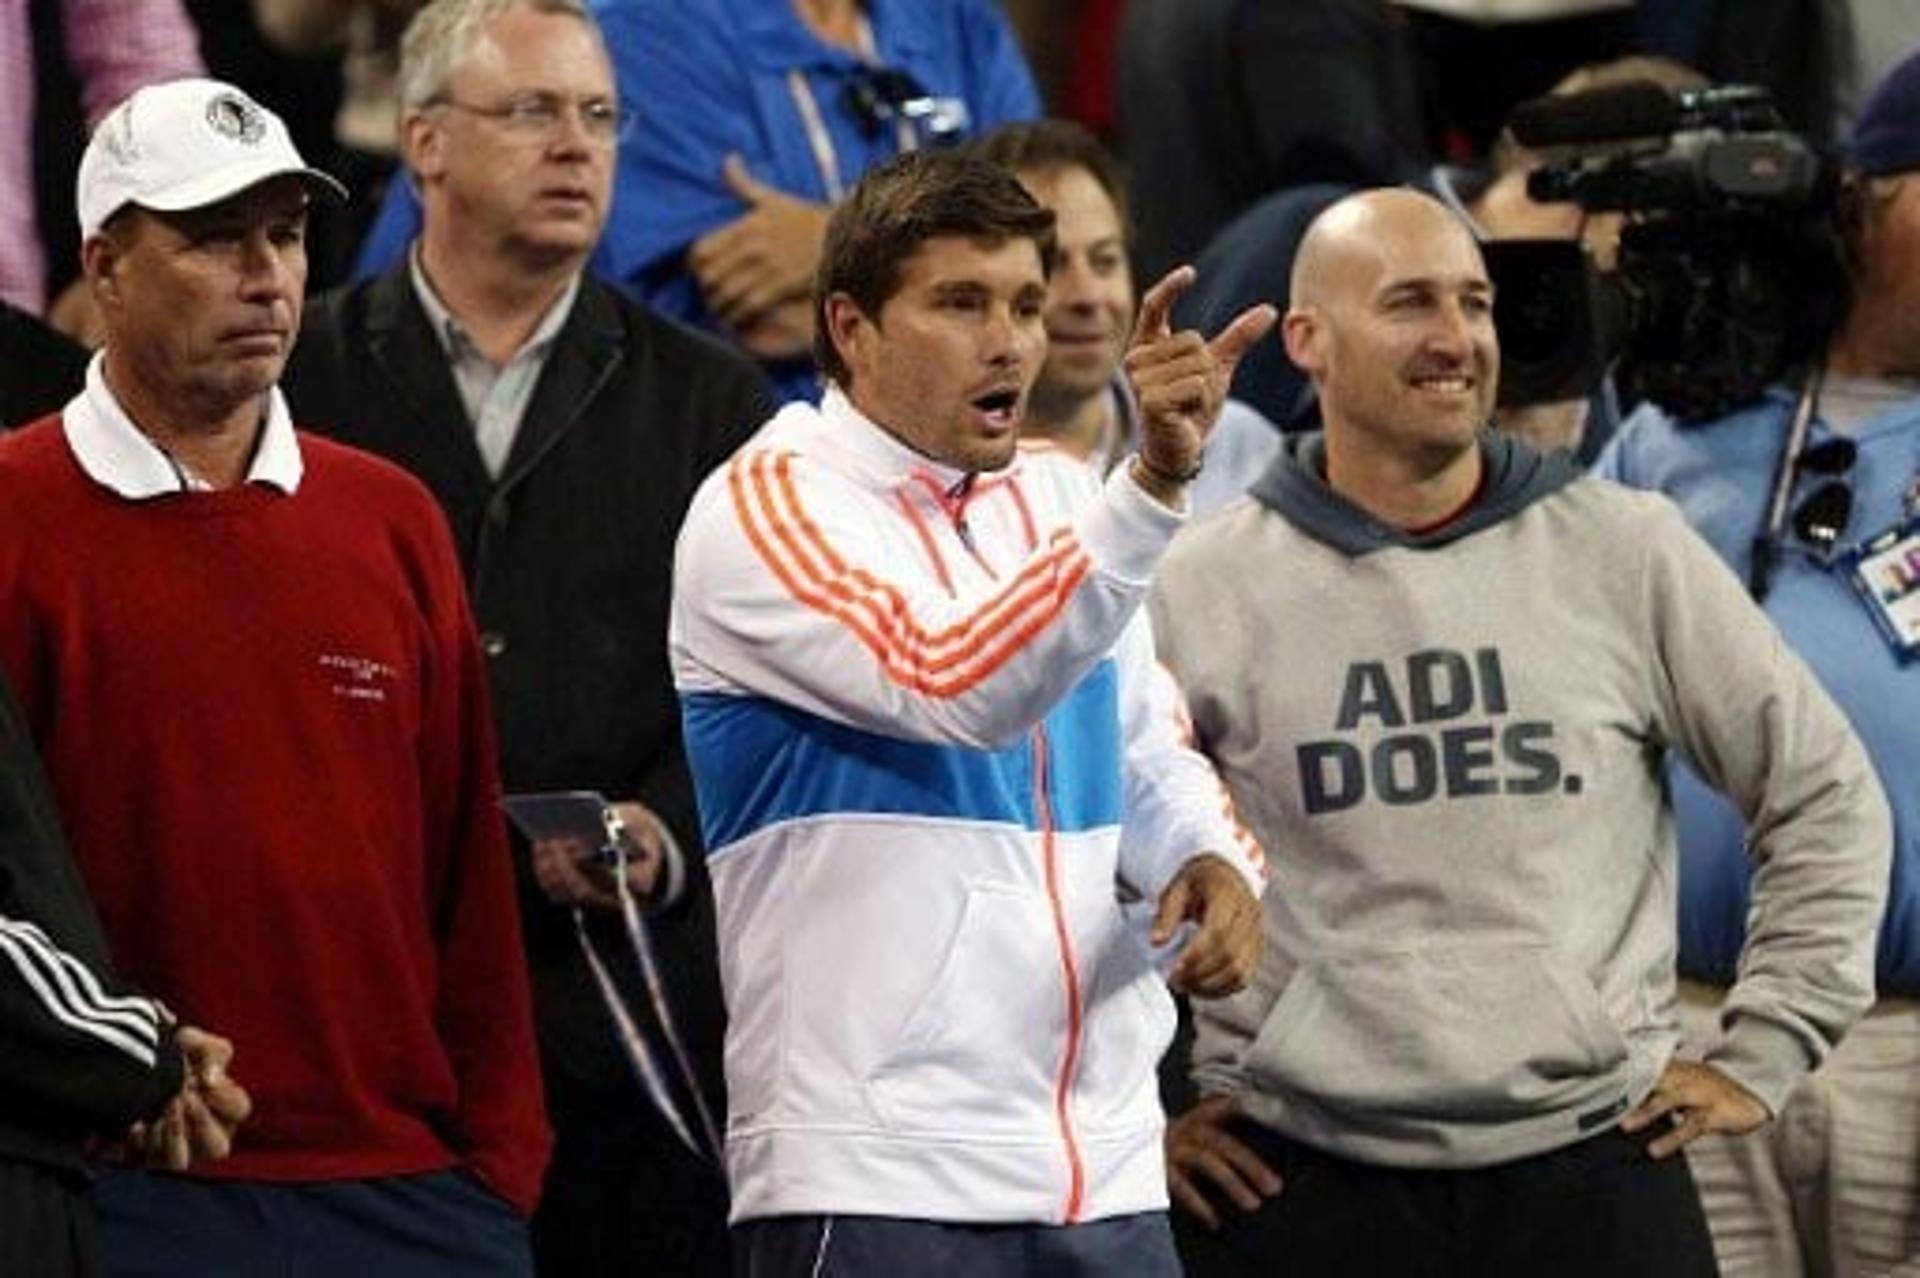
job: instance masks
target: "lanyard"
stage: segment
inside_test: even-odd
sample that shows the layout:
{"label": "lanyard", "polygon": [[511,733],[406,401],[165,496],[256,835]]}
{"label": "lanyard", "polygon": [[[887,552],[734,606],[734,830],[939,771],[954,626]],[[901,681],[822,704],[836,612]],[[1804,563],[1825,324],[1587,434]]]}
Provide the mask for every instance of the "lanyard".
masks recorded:
{"label": "lanyard", "polygon": [[1772,572],[1776,566],[1799,459],[1804,448],[1818,399],[1825,366],[1816,361],[1809,369],[1796,404],[1777,470],[1765,522],[1752,547],[1748,584],[1749,592],[1756,602],[1764,601],[1770,589]]}
{"label": "lanyard", "polygon": [[[628,885],[624,859],[614,868],[621,908],[632,948],[638,961],[649,1003],[671,1059],[664,1058],[658,1046],[648,1040],[595,948],[578,907],[573,912],[576,935],[631,1063],[658,1111],[689,1150],[717,1168],[720,1164],[723,1141],[676,1024],[647,928]],[[668,1077],[669,1069],[676,1073],[692,1103],[697,1133],[675,1098]]]}
{"label": "lanyard", "polygon": [[[814,160],[829,201],[838,203],[844,196],[846,189],[837,154],[818,102],[802,71],[796,67],[787,71],[786,80],[790,95],[800,116]],[[878,65],[878,56],[870,22],[863,13],[858,19],[857,38],[859,57],[869,66]],[[899,154],[917,149],[917,138],[910,122],[903,118],[895,121],[896,146]]]}

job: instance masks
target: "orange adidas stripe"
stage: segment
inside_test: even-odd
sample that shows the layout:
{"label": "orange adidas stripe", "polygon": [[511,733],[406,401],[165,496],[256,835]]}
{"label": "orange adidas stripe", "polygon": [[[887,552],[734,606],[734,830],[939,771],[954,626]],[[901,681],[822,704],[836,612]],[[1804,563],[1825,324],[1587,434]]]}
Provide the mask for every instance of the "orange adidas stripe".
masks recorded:
{"label": "orange adidas stripe", "polygon": [[[1057,615],[1090,568],[1090,561],[1070,535],[1061,539],[1046,556],[971,617],[931,638],[915,622],[898,591],[848,568],[817,528],[798,534],[783,516],[765,473],[770,465],[793,499],[789,453],[774,459],[758,454],[734,459],[727,477],[736,515],[752,547],[787,592],[798,601],[843,623],[878,659],[884,672],[897,683],[934,696],[956,697],[989,676]],[[931,662],[924,659],[931,639],[932,647],[964,642],[963,650]]]}
{"label": "orange adidas stripe", "polygon": [[[1221,811],[1231,826],[1237,844],[1264,880],[1271,874],[1263,849],[1239,817],[1231,792],[1216,773],[1216,785],[1221,802]],[[1176,676],[1165,664],[1156,659],[1156,664],[1166,675],[1178,695],[1174,704],[1175,725],[1182,744],[1197,751],[1196,738],[1190,712],[1185,701],[1185,695]]]}
{"label": "orange adidas stripe", "polygon": [[[812,542],[817,554],[839,568],[834,572],[824,572],[810,563],[813,556],[795,542],[792,526],[777,521],[779,513],[771,496],[765,492],[764,476],[756,475],[763,500],[762,514],[775,518],[774,539],[790,550],[814,588],[847,605],[865,609],[875,635],[900,636],[881,640],[911,665],[940,673],[970,661],[979,647],[993,638],[999,626],[969,626],[992,608],[1004,605],[1002,616],[1010,620],[1059,593],[1058,577],[1051,562],[1037,564],[1007,588],[1018,592],[1006,598],[1006,592],[954,627],[930,637],[917,625],[905,600],[897,590],[844,563],[815,527]],[[1078,547],[1064,542],[1051,553],[1059,561]],[[957,652],[936,658],[931,652],[957,644],[967,645]]]}
{"label": "orange adidas stripe", "polygon": [[[1047,553],[1033,562],[972,614],[940,632],[930,635],[917,624],[898,589],[857,568],[850,571],[815,523],[806,514],[792,479],[788,456],[783,456],[775,469],[781,492],[794,520],[816,552],[853,585],[886,598],[888,614],[898,613],[917,645],[943,646],[950,643],[979,644],[1035,602],[1034,596],[1058,596],[1057,574],[1071,556],[1084,554],[1070,529],[1058,529]],[[769,510],[769,514],[777,520],[778,514]]]}
{"label": "orange adidas stripe", "polygon": [[931,564],[943,588],[951,598],[955,593],[953,582],[944,559],[933,539],[925,520],[906,493],[896,492],[898,503],[908,521],[913,527]]}

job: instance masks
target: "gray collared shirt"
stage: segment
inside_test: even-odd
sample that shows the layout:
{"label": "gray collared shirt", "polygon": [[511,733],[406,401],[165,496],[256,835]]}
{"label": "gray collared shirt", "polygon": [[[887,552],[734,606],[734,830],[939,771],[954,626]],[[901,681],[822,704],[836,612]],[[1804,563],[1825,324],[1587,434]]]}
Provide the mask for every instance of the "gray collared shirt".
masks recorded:
{"label": "gray collared shirt", "polygon": [[502,365],[497,366],[479,351],[461,324],[435,292],[422,267],[417,243],[408,258],[412,286],[448,359],[453,377],[480,453],[490,475],[498,479],[504,468],[525,412],[559,332],[569,314],[580,285],[576,273],[524,344]]}

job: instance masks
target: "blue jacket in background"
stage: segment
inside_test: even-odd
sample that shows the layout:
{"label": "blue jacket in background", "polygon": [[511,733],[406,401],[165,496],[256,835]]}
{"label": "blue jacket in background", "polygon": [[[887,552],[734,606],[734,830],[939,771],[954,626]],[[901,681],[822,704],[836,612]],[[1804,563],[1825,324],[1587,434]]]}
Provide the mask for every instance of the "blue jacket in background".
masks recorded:
{"label": "blue jacket in background", "polygon": [[[1880,775],[1894,814],[1894,853],[1888,905],[1879,940],[1877,979],[1882,993],[1920,996],[1920,668],[1901,667],[1841,568],[1827,568],[1788,530],[1763,609],[1849,717]],[[1748,574],[1797,394],[1777,387],[1760,402],[1709,423],[1680,426],[1649,405],[1630,416],[1596,464],[1596,473],[1632,486],[1662,491],[1678,503],[1690,523],[1744,579]],[[1670,776],[1681,847],[1681,975],[1723,986],[1731,983],[1744,933],[1750,875],[1739,812],[1679,763]],[[1855,431],[1859,455],[1848,477],[1856,503],[1842,547],[1878,534],[1902,517],[1902,496],[1920,473],[1920,403],[1920,396]],[[1790,500],[1796,504],[1827,477],[1800,476]],[[1809,447],[1834,434],[1816,415],[1807,440]]]}

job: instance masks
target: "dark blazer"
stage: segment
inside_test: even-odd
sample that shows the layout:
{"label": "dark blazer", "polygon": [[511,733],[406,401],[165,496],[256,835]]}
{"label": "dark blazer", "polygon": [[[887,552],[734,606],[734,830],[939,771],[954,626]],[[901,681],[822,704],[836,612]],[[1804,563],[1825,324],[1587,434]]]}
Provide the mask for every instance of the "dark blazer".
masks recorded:
{"label": "dark blazer", "polygon": [[[297,424],[395,460],[423,480],[438,497],[454,531],[489,667],[507,791],[586,788],[643,802],[665,819],[689,856],[690,901],[657,920],[656,937],[697,1066],[717,1103],[722,1015],[714,950],[712,908],[666,649],[674,538],[695,489],[772,411],[763,377],[750,360],[643,307],[590,278],[584,280],[531,398],[500,479],[486,472],[446,359],[404,267],[313,301],[283,382]],[[546,902],[532,886],[521,858],[525,927],[545,1068],[605,1092],[634,1086],[564,911]],[[602,953],[629,953],[618,920],[596,920]]]}

